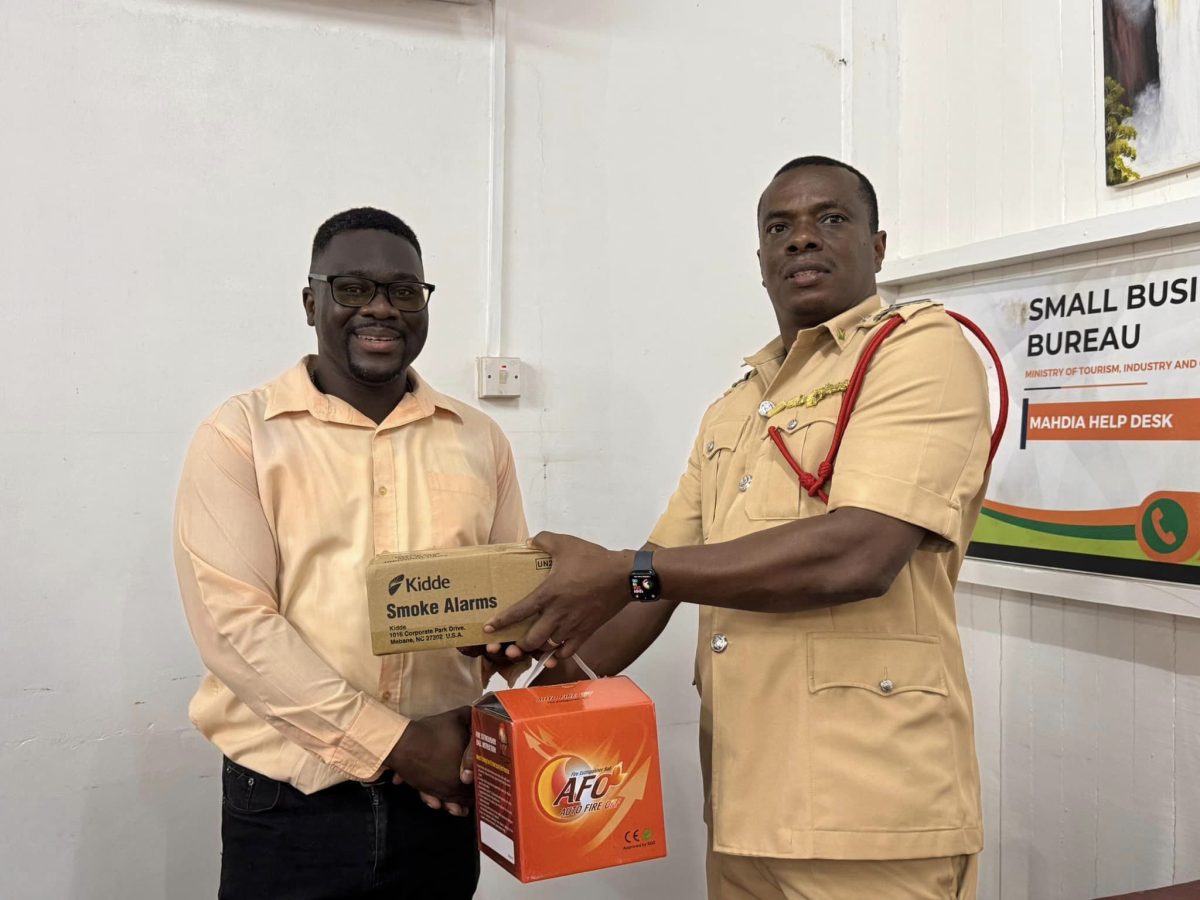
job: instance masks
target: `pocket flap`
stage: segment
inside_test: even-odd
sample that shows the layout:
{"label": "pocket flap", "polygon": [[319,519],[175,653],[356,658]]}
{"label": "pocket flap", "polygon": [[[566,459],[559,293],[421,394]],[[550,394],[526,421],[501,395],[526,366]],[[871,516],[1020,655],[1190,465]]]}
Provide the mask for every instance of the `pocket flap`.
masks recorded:
{"label": "pocket flap", "polygon": [[808,635],[809,690],[813,693],[836,687],[851,687],[865,689],[885,697],[914,690],[948,696],[939,639],[933,636],[850,633],[814,633]]}
{"label": "pocket flap", "polygon": [[701,448],[705,456],[710,459],[718,453],[724,450],[731,450],[736,447],[744,425],[744,420],[716,422],[706,430]]}

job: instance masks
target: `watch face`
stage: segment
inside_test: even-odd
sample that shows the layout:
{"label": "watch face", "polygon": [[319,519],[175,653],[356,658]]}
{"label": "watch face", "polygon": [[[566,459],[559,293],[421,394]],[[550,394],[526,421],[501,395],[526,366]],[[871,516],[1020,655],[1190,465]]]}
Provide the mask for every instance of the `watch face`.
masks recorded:
{"label": "watch face", "polygon": [[635,600],[644,601],[650,601],[658,599],[659,589],[657,575],[652,572],[633,572],[631,576],[631,594]]}

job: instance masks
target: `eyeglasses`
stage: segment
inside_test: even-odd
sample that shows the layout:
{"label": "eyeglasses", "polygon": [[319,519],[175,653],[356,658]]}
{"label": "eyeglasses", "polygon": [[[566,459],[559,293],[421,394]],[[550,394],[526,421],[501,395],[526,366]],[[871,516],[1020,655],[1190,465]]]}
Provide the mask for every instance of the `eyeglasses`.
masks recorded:
{"label": "eyeglasses", "polygon": [[329,284],[333,298],[340,305],[353,308],[361,308],[370,304],[378,291],[382,290],[390,303],[397,311],[416,312],[425,309],[436,285],[417,281],[404,281],[382,284],[364,277],[347,275],[327,276],[310,273],[308,279]]}

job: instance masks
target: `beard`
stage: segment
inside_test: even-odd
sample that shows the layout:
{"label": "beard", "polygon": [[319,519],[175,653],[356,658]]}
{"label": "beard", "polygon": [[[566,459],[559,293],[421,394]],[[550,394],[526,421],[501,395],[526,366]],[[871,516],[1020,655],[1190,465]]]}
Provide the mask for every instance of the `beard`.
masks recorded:
{"label": "beard", "polygon": [[357,380],[364,383],[376,385],[388,384],[398,379],[406,373],[407,366],[400,365],[390,370],[379,370],[373,371],[365,369],[352,360],[348,359],[350,373]]}

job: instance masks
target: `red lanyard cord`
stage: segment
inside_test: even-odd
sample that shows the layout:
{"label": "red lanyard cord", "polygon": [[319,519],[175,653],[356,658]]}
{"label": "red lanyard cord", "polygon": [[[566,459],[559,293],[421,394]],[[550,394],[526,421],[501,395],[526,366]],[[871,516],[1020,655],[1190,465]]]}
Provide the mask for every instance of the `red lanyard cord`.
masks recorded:
{"label": "red lanyard cord", "polygon": [[[819,466],[816,475],[804,471],[787,447],[780,429],[775,426],[768,427],[768,435],[799,479],[800,486],[811,496],[818,497],[828,505],[828,494],[824,487],[833,473],[834,463],[859,395],[870,363],[883,341],[906,320],[897,315],[892,318],[874,335],[861,355],[849,380],[829,450],[825,459]],[[974,334],[988,352],[994,362],[999,387],[1000,409],[992,435],[987,465],[991,465],[1003,435],[1007,421],[1009,404],[1007,382],[1000,358],[992,343],[977,325],[960,314],[947,310],[949,315]]]}

